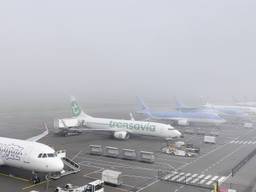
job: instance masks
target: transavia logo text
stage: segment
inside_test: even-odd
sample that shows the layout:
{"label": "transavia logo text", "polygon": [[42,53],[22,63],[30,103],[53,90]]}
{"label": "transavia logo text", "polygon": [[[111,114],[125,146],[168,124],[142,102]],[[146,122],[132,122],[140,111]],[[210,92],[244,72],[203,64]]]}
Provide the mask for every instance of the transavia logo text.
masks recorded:
{"label": "transavia logo text", "polygon": [[145,123],[141,124],[137,123],[130,123],[118,121],[110,121],[109,124],[110,127],[113,128],[123,128],[137,130],[146,131],[155,132],[156,126],[154,125],[150,125],[150,123]]}

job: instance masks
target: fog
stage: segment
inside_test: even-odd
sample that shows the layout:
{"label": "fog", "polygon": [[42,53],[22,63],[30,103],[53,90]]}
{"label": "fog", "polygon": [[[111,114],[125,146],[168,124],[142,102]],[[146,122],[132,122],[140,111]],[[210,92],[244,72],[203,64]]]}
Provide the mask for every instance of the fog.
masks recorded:
{"label": "fog", "polygon": [[256,59],[255,55],[256,45],[256,27],[255,23],[256,13],[256,2],[252,0],[219,0],[213,1],[197,0],[193,1],[187,0],[178,1],[170,0],[136,0],[122,1],[118,0],[98,1],[68,1],[64,0],[52,1],[17,1],[0,1],[0,69],[1,105],[13,103],[18,104],[34,104],[68,102],[68,95],[74,95],[80,100],[87,103],[102,103],[106,102],[119,103],[134,103],[136,96],[143,96],[148,102],[167,101],[171,103],[175,96],[191,103],[198,101],[201,96],[213,101],[232,101],[232,97],[256,99],[255,75],[256,69]]}

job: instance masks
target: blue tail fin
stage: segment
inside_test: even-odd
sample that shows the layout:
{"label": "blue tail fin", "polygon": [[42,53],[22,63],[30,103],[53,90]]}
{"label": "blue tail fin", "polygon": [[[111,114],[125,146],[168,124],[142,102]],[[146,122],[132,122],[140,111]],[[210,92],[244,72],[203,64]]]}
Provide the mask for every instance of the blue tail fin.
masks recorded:
{"label": "blue tail fin", "polygon": [[140,97],[137,97],[138,108],[136,112],[137,113],[144,114],[148,116],[151,116],[151,113],[149,108]]}
{"label": "blue tail fin", "polygon": [[187,108],[187,106],[179,100],[177,98],[176,101],[176,110],[181,110]]}

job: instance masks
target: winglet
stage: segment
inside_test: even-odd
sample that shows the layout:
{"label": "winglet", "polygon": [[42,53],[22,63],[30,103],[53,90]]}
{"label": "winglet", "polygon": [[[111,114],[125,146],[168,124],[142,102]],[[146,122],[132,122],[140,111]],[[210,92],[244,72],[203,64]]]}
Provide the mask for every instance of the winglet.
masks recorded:
{"label": "winglet", "polygon": [[142,98],[138,97],[137,96],[137,101],[139,109],[140,110],[149,110],[148,106],[146,105]]}
{"label": "winglet", "polygon": [[130,116],[131,120],[134,121],[135,121],[134,117],[131,111]]}
{"label": "winglet", "polygon": [[152,116],[151,112],[149,108],[145,103],[140,97],[137,97],[137,101],[139,109],[136,111],[136,113],[141,114],[147,115],[148,117],[152,117]]}
{"label": "winglet", "polygon": [[188,106],[185,106],[183,102],[182,102],[176,98],[175,100],[176,104],[176,110],[179,110],[184,109]]}
{"label": "winglet", "polygon": [[43,124],[45,129],[46,130],[42,133],[36,136],[32,137],[28,139],[27,140],[27,141],[31,141],[35,142],[41,139],[49,134],[49,131],[46,123],[44,122]]}

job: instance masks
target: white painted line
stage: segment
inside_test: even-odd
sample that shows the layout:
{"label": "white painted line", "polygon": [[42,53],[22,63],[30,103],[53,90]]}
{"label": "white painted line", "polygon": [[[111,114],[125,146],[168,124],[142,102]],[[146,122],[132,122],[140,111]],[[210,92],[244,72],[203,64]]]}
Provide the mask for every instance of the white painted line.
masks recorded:
{"label": "white painted line", "polygon": [[234,143],[236,141],[233,140],[229,143]]}
{"label": "white painted line", "polygon": [[171,174],[166,175],[166,176],[162,179],[167,180],[173,176],[177,174],[178,174],[178,172],[174,172]]}
{"label": "white painted line", "polygon": [[173,192],[177,192],[185,186],[186,185],[183,185],[181,186],[177,189]]}
{"label": "white painted line", "polygon": [[247,144],[248,142],[249,141],[245,141],[244,144]]}
{"label": "white painted line", "polygon": [[104,168],[101,168],[101,169],[87,173],[88,174],[82,175],[85,177],[90,175],[96,173],[100,172],[104,170]]}
{"label": "white painted line", "polygon": [[192,181],[191,182],[191,183],[195,183],[205,176],[206,175],[201,175],[199,176],[195,179]]}
{"label": "white painted line", "polygon": [[71,158],[71,160],[75,160],[80,154],[82,151],[83,150],[79,151],[76,155]]}
{"label": "white painted line", "polygon": [[209,180],[209,178],[213,175],[209,175],[204,178],[204,179]]}
{"label": "white painted line", "polygon": [[255,141],[251,144],[256,144],[256,141]]}
{"label": "white painted line", "polygon": [[248,144],[251,144],[252,142],[253,141],[249,141]]}
{"label": "white painted line", "polygon": [[[153,178],[151,177],[144,176],[134,175],[122,175],[119,177],[128,177],[135,178],[136,177],[137,178],[148,179],[148,180]],[[104,169],[103,168],[103,170],[104,170]]]}
{"label": "white painted line", "polygon": [[152,182],[146,186],[141,188],[135,192],[139,192],[142,191],[147,188],[153,185],[158,182],[160,181],[158,180],[156,180]]}
{"label": "white painted line", "polygon": [[199,174],[194,174],[190,177],[195,177]]}
{"label": "white painted line", "polygon": [[206,185],[209,185],[213,183],[215,181],[211,180],[207,182]]}
{"label": "white painted line", "polygon": [[191,173],[187,173],[185,176],[187,177],[191,175]]}
{"label": "white painted line", "polygon": [[186,176],[184,176],[180,177],[177,181],[178,182],[182,182],[180,181],[185,180]]}
{"label": "white painted line", "polygon": [[211,178],[211,180],[206,183],[206,185],[210,185],[211,184],[215,181],[216,181],[219,176],[215,176]]}
{"label": "white painted line", "polygon": [[188,182],[194,178],[195,177],[190,177],[186,179],[186,182]]}
{"label": "white painted line", "polygon": [[191,183],[195,183],[200,179],[198,178],[197,178],[192,181],[191,182]]}
{"label": "white painted line", "polygon": [[179,173],[179,174],[175,176],[170,179],[172,181],[174,181],[179,177],[181,176],[185,173],[181,172],[183,173]]}
{"label": "white painted line", "polygon": [[195,175],[191,175],[191,177],[187,178],[186,181],[188,182],[196,177],[198,174],[193,174]]}
{"label": "white painted line", "polygon": [[220,185],[223,181],[224,183],[224,180],[227,178],[224,176],[222,177],[219,179],[218,178],[218,182]]}
{"label": "white painted line", "polygon": [[204,179],[200,181],[199,184],[202,184],[207,181]]}
{"label": "white painted line", "polygon": [[243,144],[244,141],[239,141],[238,144]]}
{"label": "white painted line", "polygon": [[236,144],[240,141],[236,141],[234,143]]}

